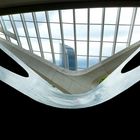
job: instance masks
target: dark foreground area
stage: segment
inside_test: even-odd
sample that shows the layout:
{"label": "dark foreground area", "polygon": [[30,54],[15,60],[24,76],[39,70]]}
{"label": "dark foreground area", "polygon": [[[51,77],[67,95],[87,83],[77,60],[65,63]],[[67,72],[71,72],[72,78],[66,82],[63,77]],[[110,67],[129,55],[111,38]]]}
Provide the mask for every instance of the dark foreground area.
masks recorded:
{"label": "dark foreground area", "polygon": [[[61,123],[57,126],[59,127],[63,123],[69,126],[68,124],[72,125],[73,128],[77,125],[78,121],[81,126],[84,122],[87,125],[91,124],[90,125],[95,128],[95,123],[101,128],[99,124],[107,123],[106,127],[110,121],[113,120],[112,124],[117,123],[121,118],[122,122],[126,122],[129,125],[131,121],[134,125],[139,123],[140,121],[140,87],[140,81],[122,93],[108,101],[96,106],[91,107],[82,109],[60,109],[48,106],[37,102],[28,97],[9,86],[1,81],[0,82],[0,118],[1,122],[0,123],[3,122],[3,119],[7,121],[4,122],[13,122],[15,121],[12,120],[17,120],[14,122],[17,122],[20,118],[20,123],[25,121],[25,119],[30,121],[35,120],[34,125],[38,122],[43,125],[45,122],[50,123]],[[12,71],[17,73],[18,72],[23,75],[24,71],[17,66],[14,62],[9,60],[2,56],[6,56],[1,54],[1,56],[0,54],[1,60],[5,60],[5,63],[4,61],[0,61],[0,65]],[[139,65],[138,61],[133,61],[127,65],[126,66],[123,72],[129,71],[130,70],[138,66]],[[139,61],[139,57],[135,57],[138,59]],[[133,123],[134,120],[137,123]],[[88,127],[84,127],[85,130]],[[125,79],[128,80],[130,79]]]}

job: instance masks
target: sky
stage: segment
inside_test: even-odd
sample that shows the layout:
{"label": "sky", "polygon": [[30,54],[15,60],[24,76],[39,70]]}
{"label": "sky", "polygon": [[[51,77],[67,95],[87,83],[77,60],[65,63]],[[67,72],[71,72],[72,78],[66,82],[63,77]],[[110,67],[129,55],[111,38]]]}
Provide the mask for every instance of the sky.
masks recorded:
{"label": "sky", "polygon": [[[14,21],[15,26],[23,48],[29,50],[29,41],[30,40],[33,50],[35,54],[40,55],[40,51],[39,42],[37,38],[39,38],[44,52],[44,57],[48,60],[52,62],[52,56],[50,53],[52,52],[49,37],[49,31],[47,22],[49,22],[50,29],[52,40],[53,48],[55,55],[56,60],[59,61],[59,53],[61,53],[60,48],[60,43],[62,43],[62,37],[64,40],[64,44],[69,46],[73,48],[77,53],[77,62],[81,61],[85,62],[85,69],[87,65],[87,61],[89,61],[89,66],[96,64],[99,60],[101,44],[103,46],[102,51],[102,60],[103,60],[112,55],[113,43],[115,39],[115,36],[117,25],[116,26],[117,21],[118,9],[120,9],[116,7],[114,8],[105,8],[105,14],[103,17],[103,8],[94,8],[86,9],[88,8],[80,9],[74,9],[76,10],[71,9],[58,11],[58,10],[51,11],[47,11],[47,19],[44,11],[31,13],[25,13],[20,16],[20,14],[17,14],[9,16],[2,16],[0,20],[1,22],[0,26],[4,24],[7,31],[14,33],[13,25],[10,20]],[[134,18],[133,14],[135,9],[132,7],[127,8],[121,8],[121,10],[118,29],[116,41],[116,48],[115,53],[116,53],[125,48],[126,48],[130,31],[131,30],[132,20]],[[139,41],[140,27],[140,8],[137,8],[137,12],[136,14],[132,36],[130,44],[132,44]],[[12,42],[18,44],[15,40],[11,39]],[[76,38],[76,51],[74,41]],[[73,10],[75,13],[75,19],[73,16]],[[0,33],[0,37],[4,37],[2,33]],[[87,54],[89,54],[89,60],[87,60]],[[61,29],[60,22],[62,22],[62,31]],[[24,20],[25,21],[25,25],[21,22]],[[74,28],[76,34],[74,37]],[[25,32],[25,28],[27,28],[27,32]],[[35,25],[34,19],[37,23]],[[36,30],[40,33],[38,35]],[[84,67],[82,66],[79,65],[78,67]],[[94,62],[91,60],[96,60]],[[60,18],[60,14],[61,16],[61,21]],[[26,38],[30,38],[27,40]],[[63,31],[63,37],[62,33]],[[89,19],[88,17],[89,14]],[[104,21],[103,19],[104,16]]]}

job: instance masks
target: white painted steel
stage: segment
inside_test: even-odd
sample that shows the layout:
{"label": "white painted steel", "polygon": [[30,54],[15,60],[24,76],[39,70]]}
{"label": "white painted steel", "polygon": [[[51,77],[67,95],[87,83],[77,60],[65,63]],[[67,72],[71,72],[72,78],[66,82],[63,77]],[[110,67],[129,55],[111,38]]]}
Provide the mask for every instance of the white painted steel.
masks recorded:
{"label": "white painted steel", "polygon": [[28,72],[29,76],[30,77],[23,77],[12,72],[0,66],[0,80],[1,80],[9,85],[14,88],[33,99],[44,104],[60,108],[83,108],[97,105],[98,104],[102,103],[112,98],[121,93],[139,81],[140,81],[140,66],[139,66],[132,70],[128,72],[122,74],[121,71],[124,66],[140,51],[140,47],[115,70],[102,82],[94,89],[92,89],[89,91],[84,93],[78,94],[66,94],[63,92],[54,87],[46,81],[41,77],[34,71],[18,58],[1,44],[0,43],[0,48],[6,53],[13,59]]}

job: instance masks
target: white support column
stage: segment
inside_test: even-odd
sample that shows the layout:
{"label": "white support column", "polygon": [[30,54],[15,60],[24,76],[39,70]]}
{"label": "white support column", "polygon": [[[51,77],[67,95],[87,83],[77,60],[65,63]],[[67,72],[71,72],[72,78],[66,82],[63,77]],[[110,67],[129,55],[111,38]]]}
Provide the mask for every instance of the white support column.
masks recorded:
{"label": "white support column", "polygon": [[87,18],[88,16],[87,29],[87,69],[89,66],[89,44],[90,30],[90,9],[88,7],[88,14]]}
{"label": "white support column", "polygon": [[104,27],[105,13],[105,8],[103,8],[102,15],[102,20],[101,33],[101,37],[100,50],[99,61],[101,62],[102,55],[103,41],[104,31]]}
{"label": "white support column", "polygon": [[127,47],[129,47],[131,42],[133,31],[136,17],[137,12],[137,8],[133,8],[133,12],[131,22],[130,28],[128,36],[127,45]]}
{"label": "white support column", "polygon": [[64,38],[63,28],[62,21],[62,15],[61,10],[59,10],[59,14],[60,26],[61,37],[62,43],[62,49],[63,53],[62,51],[63,55],[64,63],[64,68],[67,68],[68,65],[66,59],[67,56],[66,55],[65,49]]}
{"label": "white support column", "polygon": [[117,39],[119,26],[120,16],[121,12],[121,8],[118,8],[116,20],[116,24],[114,38],[112,51],[112,55],[114,55],[115,54],[116,46]]}
{"label": "white support column", "polygon": [[36,15],[33,11],[32,14],[32,15],[35,28],[38,42],[41,55],[42,58],[44,58],[44,55],[42,45],[41,39],[38,26],[37,21]]}
{"label": "white support column", "polygon": [[75,9],[73,9],[73,19],[74,33],[74,39],[75,53],[75,59],[76,63],[75,61],[76,65],[76,71],[77,69],[77,45],[76,41],[77,43],[76,34],[76,22],[75,13]]}
{"label": "white support column", "polygon": [[28,43],[30,52],[33,53],[33,51],[30,39],[27,27],[24,16],[23,14],[20,14],[21,19],[25,33],[26,38]]}
{"label": "white support column", "polygon": [[15,34],[16,38],[17,41],[19,46],[22,47],[22,46],[18,33],[14,20],[12,15],[9,15],[9,17],[13,30]]}
{"label": "white support column", "polygon": [[54,49],[53,44],[51,31],[50,24],[49,15],[47,11],[45,12],[46,18],[46,19],[48,30],[49,38],[51,49],[53,62],[55,64],[56,63],[55,58]]}

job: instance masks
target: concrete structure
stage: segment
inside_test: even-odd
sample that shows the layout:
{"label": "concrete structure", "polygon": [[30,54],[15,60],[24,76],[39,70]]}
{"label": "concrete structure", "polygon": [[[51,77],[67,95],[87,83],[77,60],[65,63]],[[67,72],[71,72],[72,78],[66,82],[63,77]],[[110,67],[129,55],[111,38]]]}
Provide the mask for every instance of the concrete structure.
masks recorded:
{"label": "concrete structure", "polygon": [[[33,54],[26,50],[24,50],[15,45],[8,43],[1,39],[1,44],[3,45],[9,50],[13,53],[21,60],[31,68],[36,71],[39,75],[45,79],[53,85],[66,93],[73,93],[71,94],[79,93],[83,93],[88,91],[94,88],[98,85],[100,80],[105,76],[108,75],[114,70],[131,54],[138,48],[139,48],[139,42],[124,50],[116,54],[109,58],[110,59],[105,60],[97,65],[85,70],[81,71],[70,71],[66,69],[58,67],[47,61]],[[9,46],[10,44],[10,48]]]}
{"label": "concrete structure", "polygon": [[[119,55],[123,60],[126,52],[127,56],[129,53],[134,53],[114,71],[111,69],[115,69],[116,65],[118,66],[118,64],[112,63],[113,61],[104,62],[109,67],[105,67],[102,65],[95,67],[97,68],[92,68],[81,73],[80,72],[74,73],[68,71],[58,67],[54,66],[49,63],[45,63],[36,56],[32,56],[25,51],[25,52],[21,50],[16,48],[16,46],[11,47],[9,43],[1,40],[0,48],[5,52],[21,66],[26,70],[30,77],[23,77],[16,74],[0,66],[0,79],[4,82],[18,90],[24,94],[39,102],[49,105],[62,108],[81,108],[95,105],[103,102],[117,95],[131,86],[140,80],[140,66],[138,66],[132,70],[126,73],[122,74],[121,71],[126,64],[137,54],[140,52],[139,43],[135,44],[129,51],[122,51]],[[98,81],[104,74],[109,74],[106,72],[110,72],[113,71],[104,81],[99,84]],[[48,83],[45,79],[54,83],[56,83],[55,86],[59,85],[60,90]],[[68,90],[74,93],[69,95],[63,90]],[[39,71],[43,70],[44,66],[46,73]],[[94,79],[94,75],[96,75],[98,79]],[[96,74],[98,69],[98,75]],[[79,94],[73,94],[79,92]],[[126,78],[129,79],[130,80],[126,80]],[[84,85],[86,81],[86,86]],[[122,57],[120,54],[123,54]],[[91,85],[90,87],[87,85]]]}

